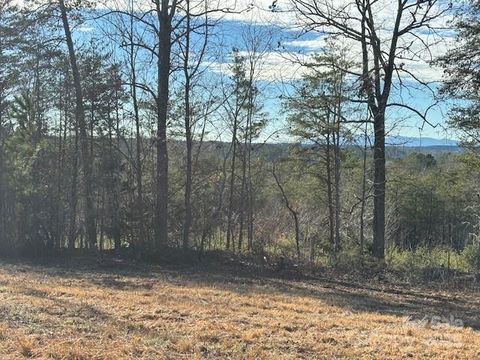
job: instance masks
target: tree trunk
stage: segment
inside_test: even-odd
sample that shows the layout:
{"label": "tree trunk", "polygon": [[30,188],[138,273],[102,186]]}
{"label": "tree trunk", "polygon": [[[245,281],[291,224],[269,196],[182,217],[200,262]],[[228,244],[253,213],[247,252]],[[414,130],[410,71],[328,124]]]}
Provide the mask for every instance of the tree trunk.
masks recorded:
{"label": "tree trunk", "polygon": [[6,239],[5,218],[5,212],[4,214],[5,204],[5,171],[3,143],[4,132],[2,123],[3,121],[1,112],[0,108],[0,247],[3,245]]}
{"label": "tree trunk", "polygon": [[158,21],[159,21],[160,27],[158,34],[158,53],[157,70],[158,74],[157,95],[157,138],[156,144],[157,156],[156,161],[157,165],[156,176],[156,198],[155,219],[156,241],[157,249],[168,245],[168,196],[169,192],[168,173],[167,123],[168,113],[169,89],[171,46],[171,16],[169,13],[169,0],[164,0],[156,0]]}
{"label": "tree trunk", "polygon": [[332,164],[331,143],[330,134],[328,134],[326,142],[326,170],[327,174],[326,178],[327,184],[327,200],[328,204],[329,234],[329,240],[332,246],[335,248],[335,209],[333,197],[333,192],[332,185],[333,181],[332,170]]}
{"label": "tree trunk", "polygon": [[343,75],[340,75],[336,97],[337,97],[336,113],[334,117],[335,121],[334,134],[334,169],[335,191],[335,244],[334,249],[336,253],[341,249],[341,237],[340,233],[341,223],[340,217],[341,205],[341,148],[340,144],[341,130],[342,113],[343,91],[343,86],[344,80]]}
{"label": "tree trunk", "polygon": [[364,139],[363,160],[363,167],[362,190],[361,206],[360,221],[360,256],[363,257],[365,237],[365,230],[364,232],[365,224],[365,213],[366,203],[367,181],[367,153],[368,131],[368,124],[366,124],[365,127]]}
{"label": "tree trunk", "polygon": [[248,250],[251,251],[253,250],[254,234],[254,193],[252,177],[251,164],[252,136],[251,132],[249,136],[248,153],[247,159],[248,163]]}
{"label": "tree trunk", "polygon": [[[3,109],[4,93],[5,89],[2,87],[0,90],[0,248],[5,245],[5,241],[7,236],[6,232],[5,219],[5,198],[6,194],[5,183],[5,176],[6,168],[5,170],[4,149],[4,133],[3,120],[4,122],[3,113]],[[1,36],[0,39],[0,54],[3,58],[3,49]]]}
{"label": "tree trunk", "polygon": [[100,210],[99,213],[100,218],[99,231],[100,232],[99,237],[99,248],[100,252],[103,252],[104,248],[104,242],[105,222],[105,205],[106,199],[105,201],[106,195],[106,190],[105,185],[101,191],[101,205],[99,205]]}
{"label": "tree trunk", "polygon": [[374,198],[373,236],[373,254],[376,258],[381,260],[384,259],[385,245],[385,201],[386,179],[385,139],[385,111],[380,110],[380,111],[374,118],[375,141],[374,148],[374,182],[373,186]]}
{"label": "tree trunk", "polygon": [[[136,156],[135,160],[136,162],[135,171],[137,186],[137,203],[138,221],[139,237],[138,241],[141,247],[145,246],[144,202],[143,191],[143,176],[141,155],[142,153],[142,140],[141,133],[138,101],[136,89],[134,84],[132,87],[132,95],[134,112],[135,120],[136,152]],[[135,70],[133,70],[132,78],[135,85],[136,77]]]}
{"label": "tree trunk", "polygon": [[[293,207],[290,202],[286,193],[276,173],[275,168],[275,164],[272,171],[277,185],[281,193],[283,199],[287,208],[293,217],[295,230],[295,237],[296,245],[297,257],[299,260],[301,255],[300,248],[300,225],[298,213]],[[311,254],[313,253],[312,247]]]}
{"label": "tree trunk", "polygon": [[[246,202],[247,204],[245,197],[248,196],[247,189],[247,154],[248,138],[245,134],[245,139],[243,144],[242,165],[242,177],[240,198],[239,217],[239,230],[238,249],[239,253],[241,251],[243,243],[244,233]],[[249,126],[247,122],[247,129],[247,133],[249,130]]]}
{"label": "tree trunk", "polygon": [[[63,217],[64,211],[63,202],[62,191],[64,187],[64,154],[63,150],[64,146],[64,138],[63,136],[64,130],[62,121],[63,117],[61,113],[59,119],[58,144],[58,161],[57,165],[58,169],[56,183],[57,181],[57,192],[55,201],[56,225],[56,247],[61,249],[64,245],[64,230]],[[65,126],[67,126],[67,122],[65,118]]]}
{"label": "tree trunk", "polygon": [[340,156],[340,128],[339,130],[340,125],[339,118],[337,118],[336,128],[335,133],[333,138],[334,146],[334,187],[335,193],[334,197],[335,209],[335,233],[334,250],[337,254],[340,249],[341,245],[340,228],[340,212],[341,208],[340,189],[340,165],[341,161]]}
{"label": "tree trunk", "polygon": [[191,106],[190,102],[191,80],[189,71],[190,47],[190,1],[186,0],[186,23],[185,46],[184,70],[185,82],[184,96],[185,114],[185,124],[186,152],[186,178],[184,199],[185,211],[185,216],[183,234],[183,250],[186,251],[190,245],[190,234],[192,219],[192,207],[191,203],[192,189],[192,155],[193,145],[191,119]]}
{"label": "tree trunk", "polygon": [[77,216],[78,194],[78,156],[79,148],[78,131],[78,127],[75,123],[74,146],[72,157],[72,179],[70,195],[70,219],[69,226],[68,245],[69,249],[74,249],[77,235],[77,222],[76,224]]}
{"label": "tree trunk", "polygon": [[131,87],[131,94],[133,106],[135,125],[136,152],[135,161],[135,174],[137,186],[137,193],[136,200],[137,204],[138,228],[138,242],[141,248],[145,247],[144,201],[143,188],[143,176],[141,154],[142,156],[142,143],[141,128],[137,90],[137,76],[135,62],[136,62],[134,38],[134,0],[131,0],[130,33],[129,32],[130,50],[129,58],[132,84]]}
{"label": "tree trunk", "polygon": [[77,60],[71,32],[64,0],[59,0],[59,3],[64,30],[69,53],[70,62],[75,89],[76,101],[76,109],[75,114],[80,135],[80,142],[82,165],[84,180],[85,215],[86,231],[87,240],[93,249],[96,244],[96,239],[95,216],[93,198],[93,184],[92,161],[89,153],[87,131],[83,101],[83,96],[80,73],[77,64]]}
{"label": "tree trunk", "polygon": [[[186,160],[186,173],[185,196],[185,219],[184,223],[183,244],[183,249],[186,250],[190,247],[190,233],[192,221],[192,206],[191,202],[192,192],[192,152],[193,144],[191,131],[190,126],[190,121],[186,120],[185,126],[186,130],[186,145],[187,149]],[[187,105],[188,100],[186,100],[186,110],[190,111],[190,107],[191,106]]]}
{"label": "tree trunk", "polygon": [[[232,236],[233,230],[232,232],[233,212],[233,202],[235,179],[235,170],[237,153],[237,116],[236,113],[233,126],[232,145],[232,156],[230,172],[230,177],[229,200],[229,204],[227,218],[227,240],[226,247],[228,251],[231,245],[231,241],[233,242]],[[231,248],[235,249],[234,243]]]}
{"label": "tree trunk", "polygon": [[[119,131],[118,127],[119,121],[118,95],[116,92],[115,111],[115,125],[112,118],[110,120],[110,113],[108,116],[109,120],[108,137],[109,144],[108,149],[109,172],[108,177],[108,182],[109,202],[110,208],[109,212],[111,217],[111,225],[112,235],[114,242],[114,249],[118,252],[121,248],[121,230],[120,215],[119,211],[120,207],[120,180],[116,172],[120,165],[115,154],[115,149],[120,147],[119,140]],[[116,143],[114,143],[113,133],[115,129],[116,136]]]}

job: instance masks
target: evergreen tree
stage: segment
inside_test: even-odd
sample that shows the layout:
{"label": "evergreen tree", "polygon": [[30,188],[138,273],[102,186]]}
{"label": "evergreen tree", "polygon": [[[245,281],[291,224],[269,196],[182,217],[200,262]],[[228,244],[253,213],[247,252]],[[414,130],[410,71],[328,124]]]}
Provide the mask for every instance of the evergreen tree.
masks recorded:
{"label": "evergreen tree", "polygon": [[466,142],[475,145],[480,144],[480,95],[478,90],[480,87],[480,68],[478,64],[480,63],[480,1],[476,0],[470,0],[461,8],[461,12],[457,15],[456,27],[458,32],[456,42],[456,47],[437,61],[445,68],[446,78],[442,91],[446,94],[461,100],[451,111],[451,125],[461,131]]}

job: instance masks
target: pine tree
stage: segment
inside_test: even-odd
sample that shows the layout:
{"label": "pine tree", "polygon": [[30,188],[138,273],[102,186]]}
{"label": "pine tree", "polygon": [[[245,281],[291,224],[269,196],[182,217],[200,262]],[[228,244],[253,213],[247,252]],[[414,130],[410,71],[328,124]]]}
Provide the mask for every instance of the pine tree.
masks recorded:
{"label": "pine tree", "polygon": [[442,91],[449,96],[454,97],[462,101],[451,110],[451,124],[462,132],[465,140],[473,145],[480,144],[480,95],[478,90],[480,87],[480,69],[478,65],[480,62],[480,0],[470,0],[468,4],[463,7],[456,21],[456,25],[458,32],[456,44],[459,44],[445,56],[440,58],[438,61],[444,68],[447,76]]}

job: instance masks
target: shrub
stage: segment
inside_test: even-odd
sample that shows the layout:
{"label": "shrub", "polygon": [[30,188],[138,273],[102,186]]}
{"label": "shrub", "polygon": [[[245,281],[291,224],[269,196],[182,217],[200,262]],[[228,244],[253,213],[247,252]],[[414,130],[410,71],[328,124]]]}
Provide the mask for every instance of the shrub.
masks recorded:
{"label": "shrub", "polygon": [[445,247],[438,247],[432,248],[424,247],[420,247],[415,250],[401,250],[397,248],[392,248],[388,249],[386,258],[389,265],[394,269],[410,273],[417,273],[422,274],[426,270],[431,271],[437,269],[447,269],[449,266],[451,270],[464,271],[472,270],[471,264],[466,260],[464,252],[458,252]]}
{"label": "shrub", "polygon": [[462,254],[466,261],[470,267],[471,270],[479,271],[480,269],[480,243],[471,243],[466,246],[463,251]]}

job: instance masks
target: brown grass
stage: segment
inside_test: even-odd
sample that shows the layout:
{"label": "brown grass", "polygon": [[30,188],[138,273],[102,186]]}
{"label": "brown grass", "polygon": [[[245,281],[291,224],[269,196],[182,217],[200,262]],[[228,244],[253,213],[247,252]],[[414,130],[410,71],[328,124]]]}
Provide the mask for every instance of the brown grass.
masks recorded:
{"label": "brown grass", "polygon": [[[480,340],[478,312],[480,302],[476,294],[453,294],[415,289],[396,288],[390,285],[353,283],[327,280],[294,281],[265,277],[239,276],[227,271],[168,270],[157,268],[101,270],[68,271],[64,268],[0,264],[0,359],[187,359],[401,359],[408,358],[443,359],[480,359]],[[431,320],[434,316],[454,317],[465,322],[465,327],[420,320]]]}

